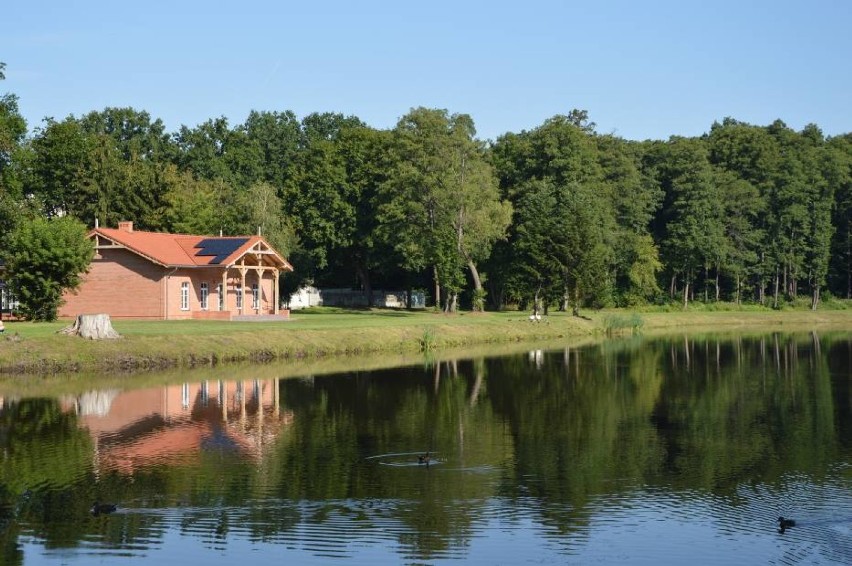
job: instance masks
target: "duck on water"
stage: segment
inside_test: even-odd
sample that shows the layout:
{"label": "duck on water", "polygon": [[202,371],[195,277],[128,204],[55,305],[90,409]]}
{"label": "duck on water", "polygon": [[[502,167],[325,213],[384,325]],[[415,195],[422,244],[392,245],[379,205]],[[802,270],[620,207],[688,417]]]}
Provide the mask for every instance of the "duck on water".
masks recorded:
{"label": "duck on water", "polygon": [[779,532],[783,534],[786,529],[796,526],[795,520],[781,516],[778,518],[779,528]]}
{"label": "duck on water", "polygon": [[114,504],[110,504],[100,503],[96,501],[93,504],[90,510],[91,514],[94,516],[104,515],[112,513],[117,510],[117,506]]}

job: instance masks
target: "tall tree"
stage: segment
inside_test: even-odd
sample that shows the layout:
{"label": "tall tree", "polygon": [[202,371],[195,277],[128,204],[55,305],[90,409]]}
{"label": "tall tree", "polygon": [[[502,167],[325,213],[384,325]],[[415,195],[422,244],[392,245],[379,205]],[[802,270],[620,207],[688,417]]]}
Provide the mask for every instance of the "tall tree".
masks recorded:
{"label": "tall tree", "polygon": [[80,173],[94,146],[93,139],[85,134],[79,122],[70,116],[60,122],[48,118],[44,127],[37,131],[31,143],[33,154],[27,184],[43,204],[45,216],[52,217],[66,215],[80,216],[82,209],[80,195]]}
{"label": "tall tree", "polygon": [[[615,259],[613,248],[616,240],[615,187],[609,182],[593,128],[584,112],[576,111],[568,115],[556,115],[534,130],[500,137],[492,149],[493,159],[498,171],[503,194],[511,200],[519,218],[529,218],[528,223],[540,222],[544,226],[552,226],[556,233],[552,234],[554,248],[548,265],[559,272],[559,292],[552,290],[544,294],[548,302],[557,301],[564,310],[569,304],[576,314],[583,303],[608,304],[611,300]],[[530,261],[528,252],[515,253],[515,248],[524,237],[519,222],[511,234],[508,249],[499,249],[495,257],[509,259],[504,271],[514,274],[526,272],[525,262]],[[529,285],[520,285],[514,276],[507,282],[512,289],[529,296],[530,289],[539,287],[534,281]],[[613,179],[625,179],[624,170],[608,165]],[[538,221],[531,217],[525,206],[534,206]],[[543,202],[550,202],[552,209],[543,211],[540,207]],[[545,192],[527,198],[527,191]],[[531,225],[525,228],[527,234],[539,228]],[[547,219],[541,215],[551,215],[555,220]]]}
{"label": "tall tree", "polygon": [[441,303],[441,287],[446,287],[448,291],[445,310],[456,310],[458,294],[463,284],[462,268],[468,267],[474,284],[474,308],[481,308],[484,291],[476,263],[488,255],[494,242],[503,237],[511,219],[511,205],[500,200],[495,177],[485,157],[483,145],[475,139],[475,128],[469,115],[449,114],[446,110],[416,108],[401,118],[396,127],[394,148],[395,164],[384,187],[379,212],[384,236],[398,252],[406,269],[419,270],[431,265],[433,272],[436,306]]}
{"label": "tall tree", "polygon": [[[0,98],[0,240],[11,232],[28,207],[24,194],[21,171],[21,163],[25,157],[26,151],[23,144],[27,129],[27,125],[19,110],[17,97],[10,93],[5,93]],[[4,79],[5,63],[0,62],[0,80]]]}
{"label": "tall tree", "polygon": [[650,176],[643,173],[640,166],[642,146],[610,135],[596,136],[599,162],[603,173],[603,182],[611,199],[615,218],[607,240],[613,251],[614,261],[614,284],[619,287],[616,299],[623,305],[643,304],[660,293],[655,277],[662,268],[658,248],[649,231],[655,212],[659,209],[664,195],[658,183]]}
{"label": "tall tree", "polygon": [[273,186],[266,182],[261,182],[253,184],[245,194],[242,208],[246,211],[245,228],[242,233],[251,233],[252,229],[257,229],[275,249],[286,257],[291,255],[298,243],[294,229],[291,224],[291,219],[284,215],[282,202]]}
{"label": "tall tree", "polygon": [[[754,285],[758,302],[764,304],[766,287],[776,274],[779,261],[772,243],[778,226],[774,197],[776,193],[776,181],[782,158],[780,148],[767,129],[726,118],[721,124],[714,123],[706,139],[711,163],[722,172],[719,181],[723,196],[723,202],[727,208],[725,216],[728,221],[728,248],[730,252],[728,267],[737,287],[741,277],[748,277]],[[745,182],[748,186],[735,182],[735,178]],[[735,289],[735,298],[740,293]]]}
{"label": "tall tree", "polygon": [[835,234],[832,244],[830,274],[833,291],[839,295],[852,300],[852,133],[831,138],[828,143],[828,149],[833,155],[836,165],[835,174],[832,181],[836,188],[835,193],[835,203],[832,222],[835,228]]}
{"label": "tall tree", "polygon": [[673,138],[667,145],[668,154],[664,170],[664,185],[669,192],[667,209],[663,212],[666,216],[666,234],[663,247],[665,258],[673,279],[680,276],[683,287],[683,304],[685,309],[692,295],[691,287],[699,273],[703,272],[706,286],[710,267],[721,265],[724,260],[724,230],[722,220],[722,205],[714,183],[713,174],[703,142],[695,139]]}
{"label": "tall tree", "polygon": [[[765,202],[756,187],[749,182],[738,177],[734,172],[716,169],[714,173],[714,182],[719,192],[723,210],[722,219],[724,235],[724,262],[722,266],[734,281],[734,303],[741,303],[743,286],[748,278],[759,276],[759,255],[764,242],[764,234],[760,227],[760,219],[765,207]],[[719,273],[717,269],[717,278],[715,283],[716,300],[719,301]]]}

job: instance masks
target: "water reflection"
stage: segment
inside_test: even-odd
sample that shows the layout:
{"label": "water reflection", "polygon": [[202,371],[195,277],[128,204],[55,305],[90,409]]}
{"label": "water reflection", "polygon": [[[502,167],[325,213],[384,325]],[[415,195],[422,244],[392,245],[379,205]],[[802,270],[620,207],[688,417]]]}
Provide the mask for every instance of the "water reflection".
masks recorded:
{"label": "water reflection", "polygon": [[[1,562],[15,564],[51,555],[67,563],[146,560],[234,563],[245,551],[262,560],[396,562],[580,562],[681,563],[702,555],[702,563],[852,563],[852,414],[851,344],[848,335],[776,334],[719,338],[714,336],[616,340],[589,347],[531,351],[526,355],[431,362],[428,366],[290,379],[200,381],[146,389],[92,391],[54,398],[0,399],[0,504]],[[117,503],[118,512],[94,518],[87,512],[95,500]],[[796,517],[797,527],[778,533],[777,516]],[[437,465],[418,465],[418,455],[431,453]]]}
{"label": "water reflection", "polygon": [[266,446],[270,445],[292,419],[292,412],[280,409],[278,380],[186,383],[158,388],[120,392],[115,390],[86,392],[78,397],[62,399],[62,407],[79,415],[79,425],[89,431],[95,446],[95,472],[110,468],[130,475],[135,469],[201,459],[207,452],[228,450],[244,457],[261,460]]}

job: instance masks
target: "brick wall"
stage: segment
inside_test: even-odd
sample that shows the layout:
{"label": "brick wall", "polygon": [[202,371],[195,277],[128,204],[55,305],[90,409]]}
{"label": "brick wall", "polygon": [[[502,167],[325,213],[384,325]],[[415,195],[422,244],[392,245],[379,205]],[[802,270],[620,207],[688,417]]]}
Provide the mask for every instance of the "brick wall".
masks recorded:
{"label": "brick wall", "polygon": [[75,294],[66,292],[63,297],[66,303],[59,309],[59,317],[72,318],[80,314],[107,313],[112,318],[122,318],[155,319],[162,318],[163,310],[163,291],[162,280],[165,269],[129,251],[121,249],[106,249],[100,251],[101,259],[93,259],[89,272],[83,275],[83,282]]}

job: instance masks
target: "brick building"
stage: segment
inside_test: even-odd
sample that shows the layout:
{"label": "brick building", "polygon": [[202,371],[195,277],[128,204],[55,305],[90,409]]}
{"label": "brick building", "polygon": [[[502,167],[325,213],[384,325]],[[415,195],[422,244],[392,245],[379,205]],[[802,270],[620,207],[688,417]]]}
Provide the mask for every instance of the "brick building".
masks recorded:
{"label": "brick building", "polygon": [[73,292],[66,292],[59,313],[59,317],[74,317],[80,314],[105,313],[117,319],[221,319],[284,316],[290,313],[279,309],[279,278],[283,272],[292,271],[292,266],[260,236],[215,237],[135,231],[132,222],[120,222],[117,229],[95,228],[89,234],[95,245],[95,256],[79,288]]}

